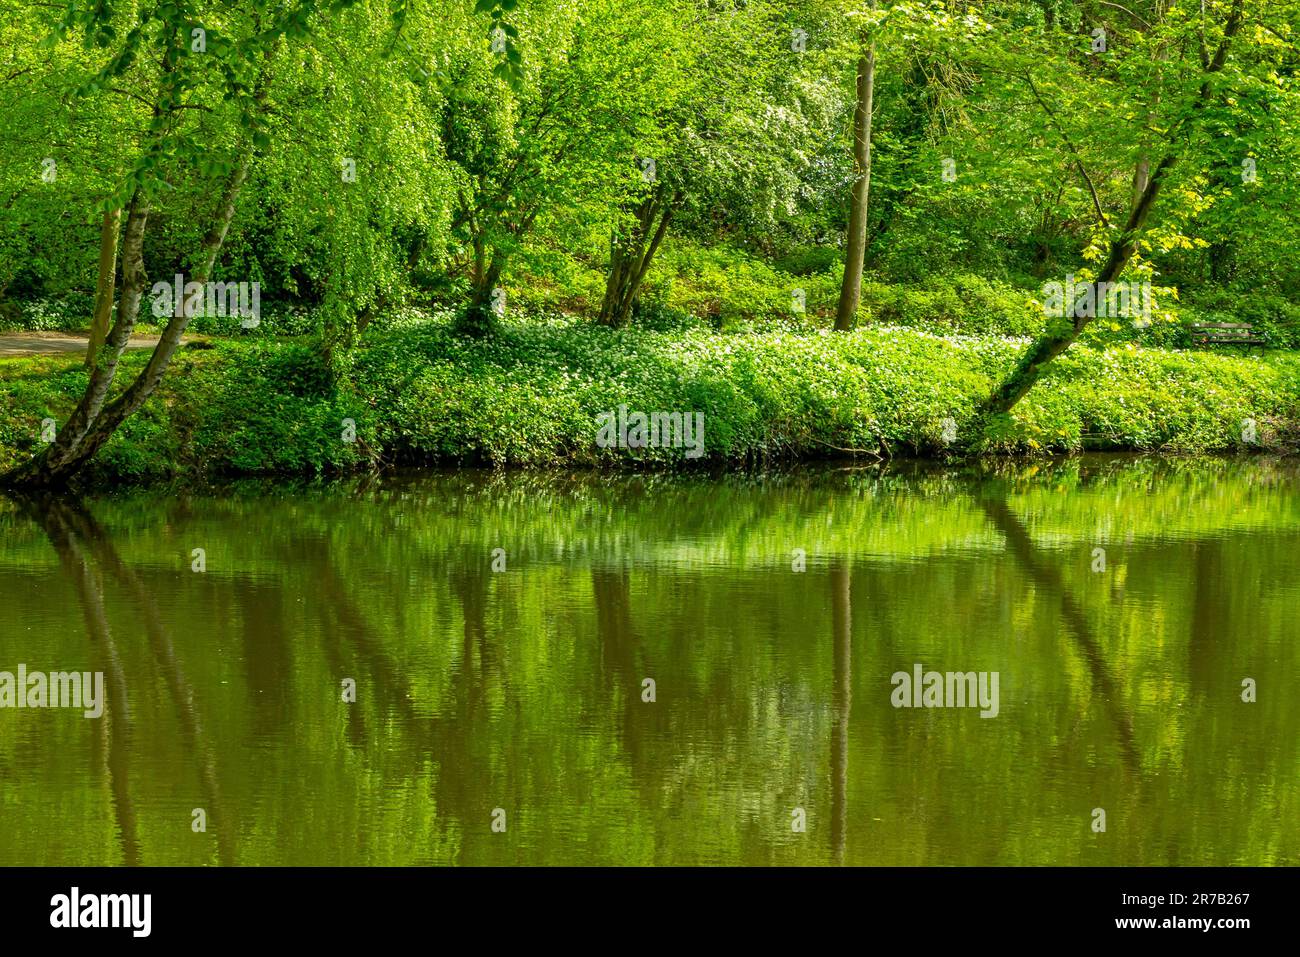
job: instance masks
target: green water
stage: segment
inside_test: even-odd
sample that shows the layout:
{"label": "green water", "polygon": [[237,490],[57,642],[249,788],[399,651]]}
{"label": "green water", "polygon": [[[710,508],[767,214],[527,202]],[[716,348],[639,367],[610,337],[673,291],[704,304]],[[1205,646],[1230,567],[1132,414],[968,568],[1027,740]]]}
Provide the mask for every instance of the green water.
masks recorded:
{"label": "green water", "polygon": [[[79,500],[0,501],[0,670],[103,671],[107,705],[99,720],[70,709],[0,709],[0,864],[1251,864],[1300,864],[1300,466],[1292,462],[1087,459],[998,470],[822,468],[778,476],[709,478],[424,474],[315,487],[241,486],[213,493],[137,492]],[[998,715],[983,719],[978,708],[894,708],[892,674],[924,670],[998,673]],[[1245,678],[1255,680],[1257,701],[1242,701]],[[193,549],[205,549],[206,570],[193,571]],[[1105,832],[1094,832],[1094,808],[1105,809]],[[344,679],[355,680],[356,702],[344,701]]]}

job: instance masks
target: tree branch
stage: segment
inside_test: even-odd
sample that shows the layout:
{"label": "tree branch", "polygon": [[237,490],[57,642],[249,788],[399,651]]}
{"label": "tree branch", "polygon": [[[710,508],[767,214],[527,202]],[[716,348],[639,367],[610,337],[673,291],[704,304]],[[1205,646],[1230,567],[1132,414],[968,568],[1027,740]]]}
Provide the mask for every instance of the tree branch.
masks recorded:
{"label": "tree branch", "polygon": [[1109,227],[1110,223],[1103,209],[1095,186],[1084,165],[1081,157],[1065,130],[1058,121],[1054,112],[1040,93],[1030,74],[1026,71],[1024,75],[1035,97],[1044,110],[1052,124],[1057,128],[1065,145],[1073,157],[1075,164],[1089,191],[1100,222],[1103,226]]}

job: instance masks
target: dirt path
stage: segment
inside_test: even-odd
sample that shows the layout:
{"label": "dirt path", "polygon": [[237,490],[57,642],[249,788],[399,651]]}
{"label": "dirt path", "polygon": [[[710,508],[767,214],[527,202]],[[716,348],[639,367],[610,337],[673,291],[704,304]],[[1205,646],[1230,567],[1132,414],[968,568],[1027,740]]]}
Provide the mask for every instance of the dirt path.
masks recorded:
{"label": "dirt path", "polygon": [[[88,347],[88,337],[84,335],[55,332],[16,332],[12,333],[0,333],[0,357],[7,357],[29,355],[49,355],[67,353],[84,353]],[[158,341],[158,336],[133,336],[128,343],[129,349],[152,348]]]}

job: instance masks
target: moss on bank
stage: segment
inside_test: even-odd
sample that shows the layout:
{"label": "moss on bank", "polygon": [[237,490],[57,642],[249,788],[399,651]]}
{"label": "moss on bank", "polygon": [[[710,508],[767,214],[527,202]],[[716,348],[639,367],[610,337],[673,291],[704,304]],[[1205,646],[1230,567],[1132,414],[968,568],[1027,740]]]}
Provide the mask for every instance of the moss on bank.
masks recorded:
{"label": "moss on bank", "polygon": [[[911,329],[870,327],[848,335],[812,332],[609,331],[579,321],[505,323],[490,341],[455,338],[443,322],[426,321],[375,331],[334,378],[305,341],[221,341],[181,350],[159,393],[121,429],[99,456],[96,477],[130,481],[188,474],[318,473],[400,462],[467,462],[503,465],[629,465],[685,462],[683,449],[602,449],[596,446],[596,414],[626,404],[631,411],[703,412],[705,464],[833,455],[848,449],[895,455],[942,454],[945,418],[964,428],[977,404],[1025,344],[1002,338],[942,337]],[[1243,421],[1252,420],[1260,446],[1292,450],[1300,443],[1300,355],[1288,352],[1241,355],[1118,347],[1105,350],[1077,346],[1058,361],[1008,422],[996,423],[980,442],[984,451],[1010,453],[1112,449],[1206,453],[1243,448]],[[0,359],[0,470],[39,449],[43,420],[64,421],[86,383],[78,356]],[[119,381],[129,381],[148,355],[127,356]],[[355,423],[356,442],[344,441],[348,418]]]}

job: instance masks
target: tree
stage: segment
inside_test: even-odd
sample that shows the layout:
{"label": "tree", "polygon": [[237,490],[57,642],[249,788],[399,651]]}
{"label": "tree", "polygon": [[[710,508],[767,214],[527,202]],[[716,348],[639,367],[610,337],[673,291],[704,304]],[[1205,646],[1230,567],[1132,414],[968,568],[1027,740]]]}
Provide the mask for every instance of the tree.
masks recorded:
{"label": "tree", "polygon": [[[498,290],[507,268],[539,220],[612,207],[614,184],[644,130],[659,88],[653,68],[662,51],[651,9],[619,0],[602,0],[580,7],[558,2],[530,4],[496,40],[499,47],[507,36],[518,44],[504,54],[463,44],[439,48],[435,57],[444,100],[439,122],[442,144],[455,176],[452,233],[459,246],[455,256],[459,269],[468,274],[469,300],[457,324],[462,333],[483,334],[492,328],[495,310],[503,304]],[[502,54],[518,65],[518,78],[513,84],[503,81],[495,69]],[[467,32],[471,25],[448,19],[453,29]]]}
{"label": "tree", "polygon": [[[1166,35],[1147,47],[1161,76],[1169,76],[1179,65],[1188,88],[1180,92],[1174,114],[1166,119],[1168,132],[1158,144],[1160,159],[1152,166],[1143,158],[1131,191],[1127,214],[1121,226],[1111,224],[1093,180],[1068,134],[1062,131],[1062,142],[1075,158],[1080,178],[1086,183],[1095,205],[1099,222],[1106,235],[1104,259],[1092,283],[1092,301],[1121,276],[1138,251],[1158,196],[1197,133],[1200,120],[1217,98],[1216,80],[1227,64],[1231,44],[1245,22],[1244,0],[1233,0],[1214,47],[1208,38],[1214,29],[1206,12],[1199,18],[1168,21],[1155,28]],[[1086,308],[1087,298],[1081,295],[1063,319],[1052,324],[1023,354],[1012,371],[987,399],[980,411],[995,415],[1009,413],[1036,383],[1051,361],[1071,346],[1094,318],[1095,310]],[[1169,62],[1167,51],[1174,48],[1196,50],[1195,66]],[[1031,73],[1026,70],[1024,78],[1050,120],[1060,130],[1059,119],[1039,93]]]}
{"label": "tree", "polygon": [[856,66],[855,103],[853,129],[853,181],[850,193],[850,208],[845,247],[845,263],[835,321],[835,330],[846,331],[853,327],[860,299],[867,238],[867,222],[871,167],[872,120],[875,84],[875,42],[864,28],[859,35],[860,50]]}
{"label": "tree", "polygon": [[820,61],[791,40],[792,35],[806,37],[807,30],[790,27],[793,5],[769,2],[745,4],[689,5],[678,10],[663,30],[673,36],[660,69],[662,90],[653,115],[654,129],[639,146],[640,164],[626,164],[620,177],[624,192],[609,229],[609,269],[598,321],[616,328],[628,325],[646,277],[673,224],[699,234],[727,231],[744,235],[771,235],[781,217],[790,215],[817,143],[837,100],[821,81]]}
{"label": "tree", "polygon": [[85,214],[113,192],[123,173],[122,164],[132,149],[130,131],[121,121],[120,107],[127,101],[120,89],[108,89],[105,96],[77,100],[71,109],[67,93],[100,65],[98,48],[66,43],[55,55],[32,40],[50,32],[50,13],[40,5],[8,0],[0,13],[0,130],[0,297],[42,298],[94,288],[97,251],[104,236],[101,217]]}
{"label": "tree", "polygon": [[[114,44],[120,27],[126,34],[105,66],[76,92],[88,97],[120,81],[135,86],[135,99],[145,105],[147,125],[132,170],[101,208],[106,213],[121,204],[127,211],[122,247],[123,283],[118,315],[92,368],[84,395],[53,443],[5,477],[6,484],[25,486],[62,484],[99,450],[125,418],[134,413],[153,391],[178,345],[192,309],[188,303],[177,308],[144,370],[120,395],[109,397],[120,359],[138,316],[146,282],[143,248],[151,206],[164,183],[170,163],[189,164],[206,157],[200,134],[213,128],[203,120],[222,108],[236,110],[257,144],[257,106],[265,95],[265,68],[284,33],[306,31],[306,12],[297,10],[276,22],[257,3],[241,17],[210,11],[202,27],[189,11],[167,4],[146,7],[130,15],[115,12],[109,4],[72,5],[51,36],[53,46],[67,41],[70,34],[79,33],[102,48]],[[252,160],[247,148],[232,160],[208,161],[226,180],[198,253],[193,281],[207,283]],[[195,112],[204,119],[190,121]]]}
{"label": "tree", "polygon": [[[235,5],[208,3],[184,6],[161,0],[127,11],[108,3],[71,1],[51,29],[47,46],[57,54],[77,36],[88,46],[112,51],[106,63],[82,82],[74,95],[89,100],[125,87],[133,110],[122,121],[139,129],[127,163],[129,171],[96,211],[102,215],[118,208],[127,212],[121,241],[122,287],[116,317],[95,359],[83,396],[52,444],[1,478],[0,484],[22,487],[62,485],[89,461],[124,421],[142,406],[158,385],[203,297],[186,294],[177,305],[144,369],[119,394],[111,394],[118,367],[138,317],[146,285],[144,243],[151,212],[177,180],[195,180],[216,191],[217,201],[205,215],[206,226],[191,258],[190,283],[202,288],[210,280],[256,155],[270,147],[266,110],[276,57],[283,44],[300,42],[322,18],[345,9],[358,0],[303,0],[289,9],[272,0],[247,0]],[[389,7],[398,26],[405,20],[411,0],[391,0]]]}

